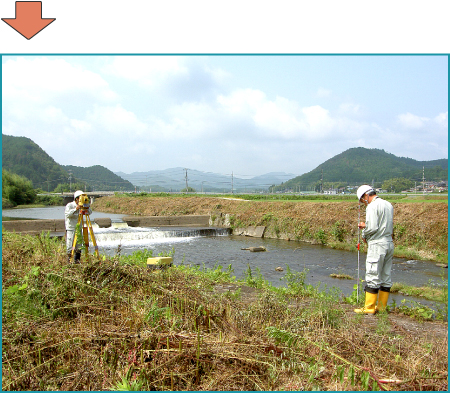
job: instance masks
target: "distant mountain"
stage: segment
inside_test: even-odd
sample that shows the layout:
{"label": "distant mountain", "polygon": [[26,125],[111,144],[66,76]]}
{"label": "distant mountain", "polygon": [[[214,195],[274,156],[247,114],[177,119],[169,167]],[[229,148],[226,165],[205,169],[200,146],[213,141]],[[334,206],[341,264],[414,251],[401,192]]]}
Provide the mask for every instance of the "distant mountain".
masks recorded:
{"label": "distant mountain", "polygon": [[64,166],[58,164],[43,150],[29,138],[9,136],[2,134],[2,168],[31,180],[35,188],[51,191],[57,189],[61,191],[69,188],[69,180],[72,184],[72,189],[79,188],[90,190],[132,191],[138,187],[142,191],[180,191],[188,187],[200,192],[236,192],[234,193],[277,191],[286,190],[303,191],[317,189],[317,184],[336,183],[345,185],[370,184],[379,184],[389,179],[401,177],[420,182],[422,181],[422,168],[425,168],[425,180],[430,181],[448,180],[448,158],[428,161],[419,161],[409,158],[399,157],[379,149],[351,148],[329,159],[313,170],[300,176],[291,173],[273,172],[245,179],[243,175],[230,174],[226,175],[183,168],[181,167],[128,174],[121,172],[113,172],[100,165],[88,167]]}
{"label": "distant mountain", "polygon": [[29,138],[10,136],[2,134],[2,168],[16,174],[27,178],[33,183],[33,187],[53,190],[58,183],[67,183],[69,174],[43,150]]}
{"label": "distant mountain", "polygon": [[110,191],[132,191],[136,189],[129,181],[125,180],[106,168],[100,165],[97,165],[89,167],[82,167],[66,165],[62,166],[67,172],[71,174],[80,181],[84,182],[93,188],[93,190]]}
{"label": "distant mountain", "polygon": [[296,176],[295,174],[280,172],[274,172],[246,179],[232,174],[226,175],[178,167],[164,170],[158,170],[143,172],[135,172],[128,174],[121,172],[115,172],[118,176],[129,181],[142,190],[161,191],[178,191],[186,189],[186,185],[190,188],[192,188],[199,192],[231,192],[232,187],[234,192],[245,192],[266,191],[270,186],[279,184]]}
{"label": "distant mountain", "polygon": [[89,190],[95,189],[104,191],[115,190],[134,190],[134,186],[127,181],[119,177],[106,168],[98,165],[87,168],[71,166],[63,166],[59,164],[34,142],[30,138],[10,136],[2,134],[2,168],[31,180],[34,188],[40,188],[46,191],[52,191],[57,188],[64,189],[64,184],[68,187],[71,182],[74,190],[77,187]]}
{"label": "distant mountain", "polygon": [[323,176],[323,182],[328,183],[333,182],[347,184],[349,185],[367,183],[367,184],[378,183],[394,178],[406,178],[417,182],[422,181],[423,173],[422,168],[425,168],[425,179],[428,181],[434,181],[447,180],[448,176],[448,159],[441,159],[429,161],[419,161],[409,158],[399,157],[379,149],[370,149],[359,147],[349,149],[337,155],[326,161],[311,171],[300,176],[294,178],[276,187],[275,190],[289,189],[298,190],[306,190],[320,183]]}

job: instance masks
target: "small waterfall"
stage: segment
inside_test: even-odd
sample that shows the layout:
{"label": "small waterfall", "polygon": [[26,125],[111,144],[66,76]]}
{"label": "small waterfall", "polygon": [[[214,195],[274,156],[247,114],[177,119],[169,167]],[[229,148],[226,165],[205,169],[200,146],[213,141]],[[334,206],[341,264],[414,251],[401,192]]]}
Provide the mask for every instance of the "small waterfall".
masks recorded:
{"label": "small waterfall", "polygon": [[231,231],[227,228],[153,228],[131,227],[119,225],[113,225],[108,228],[93,228],[96,241],[98,246],[102,248],[110,248],[117,247],[119,244],[124,247],[141,246],[161,243],[186,242],[201,237],[228,236]]}

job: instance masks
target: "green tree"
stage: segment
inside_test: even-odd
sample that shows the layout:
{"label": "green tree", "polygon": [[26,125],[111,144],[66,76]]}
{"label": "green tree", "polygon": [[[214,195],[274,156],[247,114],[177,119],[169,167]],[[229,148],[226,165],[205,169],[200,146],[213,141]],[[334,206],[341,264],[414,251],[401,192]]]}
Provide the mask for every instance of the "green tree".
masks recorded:
{"label": "green tree", "polygon": [[26,178],[10,172],[2,168],[2,197],[10,201],[14,206],[26,204],[30,204],[34,202],[36,198],[36,193],[32,185],[31,181]]}
{"label": "green tree", "polygon": [[85,183],[79,182],[75,182],[77,183],[72,183],[71,185],[68,183],[61,183],[52,191],[56,193],[65,192],[72,192],[76,190],[88,191],[92,191],[92,187],[88,186],[87,187]]}
{"label": "green tree", "polygon": [[404,178],[395,178],[384,181],[381,187],[389,192],[395,192],[397,193],[411,189],[414,185],[414,184],[411,180]]}

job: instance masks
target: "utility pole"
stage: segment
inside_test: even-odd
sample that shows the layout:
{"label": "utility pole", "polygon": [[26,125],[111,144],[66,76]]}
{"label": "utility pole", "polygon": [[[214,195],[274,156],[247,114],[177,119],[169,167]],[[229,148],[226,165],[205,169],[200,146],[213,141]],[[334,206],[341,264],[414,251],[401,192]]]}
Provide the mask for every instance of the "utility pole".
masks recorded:
{"label": "utility pole", "polygon": [[233,173],[232,171],[231,178],[231,194],[233,194]]}
{"label": "utility pole", "polygon": [[71,193],[72,189],[71,186],[72,172],[73,171],[69,170],[69,179],[70,185],[69,190]]}
{"label": "utility pole", "polygon": [[425,182],[424,169],[424,165],[423,168],[423,176],[422,180],[423,192],[423,196],[425,193]]}
{"label": "utility pole", "polygon": [[183,169],[185,170],[185,180],[186,188],[186,192],[188,192],[188,171],[187,173],[188,169],[187,168]]}
{"label": "utility pole", "polygon": [[323,168],[321,171],[321,193],[323,193]]}

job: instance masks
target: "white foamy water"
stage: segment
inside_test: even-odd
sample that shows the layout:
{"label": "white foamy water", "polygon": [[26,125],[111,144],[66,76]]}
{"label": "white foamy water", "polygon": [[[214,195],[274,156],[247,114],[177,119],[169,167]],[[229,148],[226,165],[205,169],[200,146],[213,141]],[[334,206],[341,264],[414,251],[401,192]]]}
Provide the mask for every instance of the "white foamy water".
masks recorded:
{"label": "white foamy water", "polygon": [[110,227],[108,228],[93,228],[96,241],[99,248],[110,249],[119,247],[126,248],[144,248],[162,244],[185,243],[190,242],[198,238],[206,236],[225,236],[229,233],[225,230],[209,228],[202,228],[198,229],[192,228],[164,229],[154,228],[128,227],[124,228],[116,227]]}

